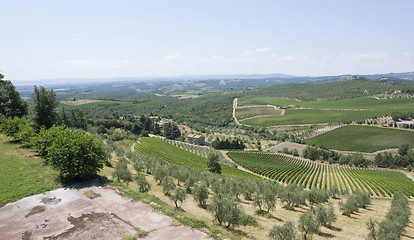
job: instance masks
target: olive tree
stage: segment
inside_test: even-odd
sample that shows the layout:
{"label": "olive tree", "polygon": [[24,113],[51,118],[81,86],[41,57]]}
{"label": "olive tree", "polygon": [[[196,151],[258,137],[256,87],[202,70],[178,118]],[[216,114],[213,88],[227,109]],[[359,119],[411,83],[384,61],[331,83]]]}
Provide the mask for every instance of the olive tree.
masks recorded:
{"label": "olive tree", "polygon": [[192,193],[194,200],[200,207],[206,207],[206,204],[209,196],[208,193],[208,189],[207,184],[205,181],[201,181],[199,184],[195,185],[195,186]]}
{"label": "olive tree", "polygon": [[136,181],[139,187],[139,191],[142,192],[148,192],[151,188],[151,187],[150,183],[146,180],[145,176],[141,175],[136,178]]}
{"label": "olive tree", "polygon": [[300,216],[299,221],[298,227],[300,232],[302,232],[303,236],[304,240],[308,239],[309,236],[311,236],[319,231],[319,226],[320,226],[313,211],[314,210],[308,210]]}
{"label": "olive tree", "polygon": [[212,199],[212,201],[208,209],[214,216],[215,220],[221,225],[224,224],[227,229],[232,225],[237,226],[241,224],[244,216],[244,214],[240,207],[237,203],[234,198],[224,194],[215,194]]}
{"label": "olive tree", "polygon": [[132,175],[127,166],[127,161],[125,158],[121,158],[117,163],[115,166],[114,172],[112,174],[113,177],[117,179],[118,182],[122,181],[121,180],[125,182],[130,182],[132,179]]}
{"label": "olive tree", "polygon": [[293,223],[291,222],[286,222],[286,223],[280,226],[276,225],[271,229],[268,235],[269,239],[274,240],[295,240],[297,239],[297,235],[295,227]]}
{"label": "olive tree", "polygon": [[176,189],[172,195],[171,194],[170,199],[174,202],[176,207],[179,208],[185,200],[187,198],[186,191],[184,188],[178,187],[180,188],[176,188]]}

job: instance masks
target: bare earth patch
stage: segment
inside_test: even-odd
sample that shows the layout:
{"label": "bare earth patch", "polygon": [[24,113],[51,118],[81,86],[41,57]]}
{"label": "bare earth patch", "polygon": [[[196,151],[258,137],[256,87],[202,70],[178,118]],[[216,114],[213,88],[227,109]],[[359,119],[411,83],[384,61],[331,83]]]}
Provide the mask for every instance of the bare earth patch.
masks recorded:
{"label": "bare earth patch", "polygon": [[181,225],[175,220],[159,212],[154,212],[151,207],[140,202],[134,202],[121,196],[112,189],[103,187],[91,182],[92,183],[66,188],[61,188],[41,194],[28,197],[6,205],[0,209],[0,240],[19,239],[121,239],[126,236],[143,236],[143,239],[181,239],[185,240],[202,239],[208,239],[208,234]]}
{"label": "bare earth patch", "polygon": [[82,100],[76,100],[72,101],[74,100],[68,101],[60,101],[60,103],[68,105],[76,106],[86,104],[97,102],[102,102],[99,100],[91,100],[86,99]]}

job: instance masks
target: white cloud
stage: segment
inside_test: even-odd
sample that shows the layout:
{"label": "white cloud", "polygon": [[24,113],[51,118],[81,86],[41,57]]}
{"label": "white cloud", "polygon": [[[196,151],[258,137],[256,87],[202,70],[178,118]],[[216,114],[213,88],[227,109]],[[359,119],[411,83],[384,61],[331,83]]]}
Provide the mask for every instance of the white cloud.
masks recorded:
{"label": "white cloud", "polygon": [[250,51],[247,50],[243,52],[242,55],[247,56],[255,54],[254,53]]}
{"label": "white cloud", "polygon": [[221,60],[225,58],[223,56],[219,56],[215,55],[214,54],[213,59],[217,60]]}
{"label": "white cloud", "polygon": [[266,52],[271,49],[269,47],[265,47],[263,48],[256,48],[256,51],[259,52]]}
{"label": "white cloud", "polygon": [[275,58],[275,61],[280,62],[292,61],[295,60],[295,57],[290,55],[286,56],[284,56]]}
{"label": "white cloud", "polygon": [[352,55],[346,54],[340,54],[339,57],[341,59],[361,60],[373,60],[384,59],[388,57],[384,54],[376,54],[362,53],[360,54],[350,54]]}
{"label": "white cloud", "polygon": [[414,54],[412,54],[408,52],[404,52],[403,55],[404,56],[410,57],[414,57]]}
{"label": "white cloud", "polygon": [[173,54],[175,55],[165,56],[164,59],[169,60],[174,60],[179,58],[181,56],[178,54]]}

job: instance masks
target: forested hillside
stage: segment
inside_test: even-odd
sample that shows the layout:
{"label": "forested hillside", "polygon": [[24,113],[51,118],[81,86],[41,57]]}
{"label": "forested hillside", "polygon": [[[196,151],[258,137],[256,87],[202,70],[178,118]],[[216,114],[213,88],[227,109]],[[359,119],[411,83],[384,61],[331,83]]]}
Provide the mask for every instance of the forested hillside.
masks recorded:
{"label": "forested hillside", "polygon": [[244,94],[248,97],[285,97],[294,98],[307,101],[324,100],[331,100],[375,95],[380,94],[390,94],[396,90],[400,90],[404,93],[412,93],[414,89],[414,81],[388,78],[375,80],[371,80],[366,78],[357,78],[345,79],[338,79],[330,81],[317,82],[305,84],[287,84],[253,90],[248,91]]}

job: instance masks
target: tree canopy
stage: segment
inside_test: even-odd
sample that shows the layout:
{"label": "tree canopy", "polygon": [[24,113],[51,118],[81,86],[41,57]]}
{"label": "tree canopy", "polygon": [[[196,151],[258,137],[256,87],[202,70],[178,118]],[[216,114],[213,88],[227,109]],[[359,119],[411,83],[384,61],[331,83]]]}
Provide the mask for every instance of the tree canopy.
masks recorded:
{"label": "tree canopy", "polygon": [[[43,136],[39,136],[38,140],[39,144],[36,145],[41,154],[45,155],[48,162],[54,167],[60,171],[61,178],[68,181],[85,179],[96,175],[99,170],[103,168],[103,163],[109,157],[102,142],[98,140],[93,136],[81,130],[76,130],[72,131],[61,126],[62,127],[53,127],[48,130],[43,130],[38,134]],[[45,143],[40,139],[48,140],[49,142]],[[51,140],[46,136],[54,136]]]}
{"label": "tree canopy", "polygon": [[19,92],[15,90],[15,86],[10,81],[6,80],[2,80],[4,77],[4,75],[0,74],[0,118],[16,117],[14,116],[21,117],[27,115],[28,111],[28,107],[27,102],[21,99]]}
{"label": "tree canopy", "polygon": [[177,125],[178,124],[172,123],[166,123],[164,126],[164,133],[166,138],[174,140],[181,136],[181,133]]}
{"label": "tree canopy", "polygon": [[55,110],[59,103],[56,100],[56,94],[53,90],[47,90],[42,86],[38,89],[35,85],[34,89],[33,98],[35,105],[34,111],[35,115],[34,120],[36,128],[39,129],[43,126],[49,128],[53,126],[57,121],[57,114]]}

